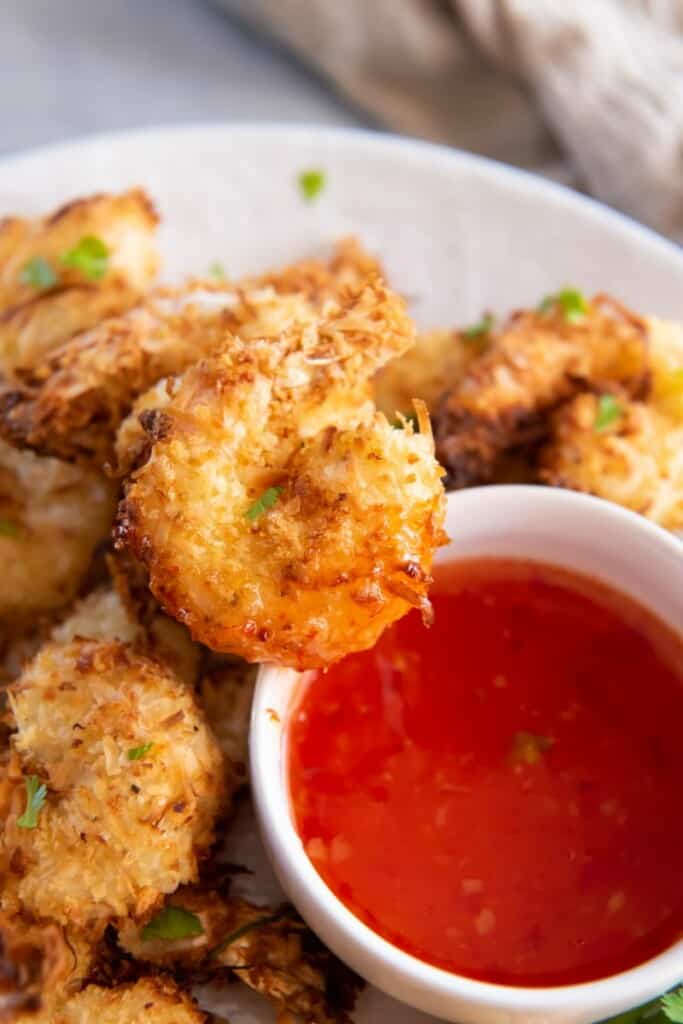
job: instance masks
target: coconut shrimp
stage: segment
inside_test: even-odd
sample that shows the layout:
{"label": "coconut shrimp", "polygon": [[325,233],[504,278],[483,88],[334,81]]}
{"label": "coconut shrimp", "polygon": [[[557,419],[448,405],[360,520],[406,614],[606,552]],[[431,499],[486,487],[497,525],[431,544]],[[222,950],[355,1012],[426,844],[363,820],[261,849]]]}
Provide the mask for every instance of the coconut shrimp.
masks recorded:
{"label": "coconut shrimp", "polygon": [[158,218],[150,200],[141,189],[133,189],[117,195],[95,195],[70,202],[46,217],[33,220],[13,217],[0,221],[0,366],[5,372],[35,364],[52,350],[77,333],[134,305],[151,283],[159,267],[154,237]]}
{"label": "coconut shrimp", "polygon": [[554,407],[596,382],[620,388],[634,399],[646,393],[648,382],[648,327],[644,321],[608,297],[598,295],[589,304],[576,292],[562,292],[548,300],[543,309],[515,313],[501,330],[492,334],[490,348],[474,361],[457,385],[443,398],[434,416],[437,455],[448,471],[450,485],[460,487],[492,480],[500,456],[518,445],[541,439],[548,433],[548,414]]}
{"label": "coconut shrimp", "polygon": [[328,664],[350,651],[370,647],[386,626],[416,605],[428,613],[427,587],[433,551],[442,540],[444,498],[425,411],[422,432],[414,433],[410,424],[396,431],[365,397],[374,370],[410,345],[414,332],[401,302],[377,279],[314,325],[295,325],[276,341],[228,346],[223,352],[190,368],[155,421],[146,463],[133,474],[117,522],[118,546],[128,548],[148,568],[151,589],[166,610],[188,626],[194,637],[213,649],[302,668]]}
{"label": "coconut shrimp", "polygon": [[324,948],[292,908],[258,906],[218,890],[197,887],[181,889],[166,906],[172,911],[180,909],[195,926],[191,937],[178,939],[154,937],[164,919],[164,910],[143,927],[127,921],[118,933],[120,946],[137,960],[166,968],[179,968],[185,977],[211,980],[219,983],[227,975],[233,975],[270,1001],[280,1014],[299,1015],[312,1024],[346,1024],[362,984],[359,978]]}
{"label": "coconut shrimp", "polygon": [[3,880],[0,902],[7,913],[27,912],[98,936],[113,919],[144,914],[181,884],[196,879],[200,860],[213,841],[215,819],[224,806],[223,758],[191,691],[168,667],[121,642],[76,641],[46,644],[8,691],[12,732],[0,791],[4,824],[0,845]]}
{"label": "coconut shrimp", "polygon": [[0,563],[2,570],[0,581],[0,618],[15,621],[65,606],[81,588],[99,543],[108,537],[116,503],[115,487],[96,471],[69,465],[50,458],[39,457],[30,452],[20,452],[0,441]]}
{"label": "coconut shrimp", "polygon": [[159,288],[137,307],[121,317],[107,319],[90,331],[77,335],[37,365],[17,373],[0,391],[0,430],[11,443],[68,460],[83,460],[101,465],[112,460],[112,445],[118,425],[134,409],[136,420],[142,408],[135,407],[136,400],[162,379],[182,372],[189,366],[220,348],[232,333],[245,340],[277,338],[294,323],[312,323],[324,302],[337,297],[359,276],[361,268],[376,265],[356,244],[350,253],[346,242],[338,245],[329,263],[318,261],[292,265],[258,279],[235,284],[227,281],[194,281],[180,288]]}
{"label": "coconut shrimp", "polygon": [[648,323],[650,340],[649,355],[651,378],[650,394],[646,401],[635,401],[619,391],[579,395],[556,412],[551,420],[551,438],[539,454],[540,476],[544,482],[594,494],[643,514],[668,529],[683,530],[683,330],[677,325],[651,319]]}

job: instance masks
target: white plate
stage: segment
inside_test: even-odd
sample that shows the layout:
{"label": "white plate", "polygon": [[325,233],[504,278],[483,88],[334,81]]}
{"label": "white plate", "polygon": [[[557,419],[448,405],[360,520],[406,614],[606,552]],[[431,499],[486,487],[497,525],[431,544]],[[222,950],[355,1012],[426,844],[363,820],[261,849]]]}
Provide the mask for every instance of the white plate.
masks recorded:
{"label": "white plate", "polygon": [[[364,132],[303,127],[208,124],[110,135],[22,154],[0,161],[0,213],[38,213],[79,194],[142,185],[152,194],[164,219],[159,238],[167,277],[202,272],[218,259],[232,277],[321,252],[338,236],[355,232],[383,258],[393,284],[411,298],[413,313],[422,326],[454,325],[477,319],[484,308],[498,311],[533,303],[549,291],[570,283],[589,291],[605,289],[642,311],[683,320],[683,254],[679,248],[614,212],[534,176],[445,148]],[[358,1024],[426,1024],[430,1019],[371,990],[365,993],[355,1017]],[[273,1020],[272,1010],[239,986],[232,986],[211,1006],[229,1015],[233,1024],[264,1024]],[[244,826],[230,839],[230,859],[254,861],[261,855],[249,814],[243,814]],[[326,174],[326,188],[314,204],[304,203],[295,182],[300,170],[320,167]],[[271,899],[275,886],[264,863],[250,891]]]}

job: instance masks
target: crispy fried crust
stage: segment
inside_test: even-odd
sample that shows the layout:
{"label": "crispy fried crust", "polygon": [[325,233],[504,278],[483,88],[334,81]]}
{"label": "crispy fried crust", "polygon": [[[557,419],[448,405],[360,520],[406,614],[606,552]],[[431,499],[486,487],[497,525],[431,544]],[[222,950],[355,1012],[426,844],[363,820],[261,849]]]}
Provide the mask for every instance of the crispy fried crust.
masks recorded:
{"label": "crispy fried crust", "polygon": [[540,452],[540,477],[546,483],[594,494],[640,513],[671,530],[683,529],[683,418],[676,421],[644,403],[620,399],[622,414],[604,430],[598,432],[595,426],[598,409],[598,396],[583,393],[561,408],[552,418],[552,439]]}
{"label": "crispy fried crust", "polygon": [[13,917],[0,913],[0,1021],[15,1021],[20,1012],[33,1015],[31,1019],[39,1021],[38,1011],[48,1012],[54,1005],[80,989],[92,963],[94,951],[92,945],[83,937],[74,932],[68,933],[54,922],[42,921],[25,916]]}
{"label": "crispy fried crust", "polygon": [[317,940],[293,909],[256,906],[240,899],[230,897],[218,890],[188,888],[179,891],[169,903],[197,914],[203,927],[202,935],[180,940],[143,939],[138,926],[126,922],[119,934],[120,945],[135,959],[178,970],[189,980],[219,980],[228,971],[273,1003],[279,1014],[290,1013],[314,1024],[347,1024],[362,982]]}
{"label": "crispy fried crust", "polygon": [[[343,294],[349,285],[360,282],[371,271],[377,272],[376,262],[351,241],[339,243],[331,260],[296,264],[243,283],[194,281],[183,289],[160,288],[138,308],[117,319],[106,320],[91,331],[73,338],[38,365],[19,371],[0,391],[0,432],[15,445],[69,460],[84,460],[101,465],[113,461],[112,443],[118,426],[135,405],[136,399],[163,378],[183,372],[187,367],[220,348],[230,334],[238,334],[243,340],[277,337],[294,322],[311,322],[322,304]],[[145,403],[134,411],[136,420]]]}
{"label": "crispy fried crust", "polygon": [[[189,689],[165,667],[123,644],[76,640],[69,644],[46,644],[8,693],[16,727],[2,790],[5,826],[0,847],[3,865],[2,906],[9,912],[24,910],[97,933],[114,917],[143,914],[180,884],[197,878],[198,861],[213,841],[213,826],[224,796],[222,756]],[[26,802],[24,777],[35,773],[49,790],[35,828],[17,827]],[[127,752],[152,743],[139,758],[131,759]]]}
{"label": "crispy fried crust", "polygon": [[448,471],[450,486],[461,487],[492,480],[500,454],[518,445],[542,438],[547,431],[547,414],[555,406],[595,382],[617,386],[633,397],[642,396],[648,387],[648,330],[645,322],[607,296],[595,296],[588,314],[577,322],[569,322],[561,309],[539,312],[527,311],[514,314],[499,334],[494,337],[491,348],[472,364],[460,382],[442,401],[434,417],[437,456]]}
{"label": "crispy fried crust", "polygon": [[228,656],[221,664],[205,672],[199,680],[198,691],[201,704],[210,726],[226,758],[232,764],[242,780],[246,780],[248,754],[247,743],[250,711],[258,667],[240,659]]}
{"label": "crispy fried crust", "polygon": [[[158,218],[150,200],[141,189],[133,189],[118,195],[96,195],[72,202],[46,217],[35,220],[11,218],[0,222],[0,367],[6,372],[20,366],[32,366],[73,335],[134,305],[149,285],[158,268],[158,259],[154,243],[154,234]],[[95,281],[87,279],[80,270],[64,266],[61,258],[88,235],[102,239],[109,251],[109,263],[103,278]],[[28,261],[37,257],[47,260],[59,276],[58,284],[43,291],[22,280],[22,271]]]}
{"label": "crispy fried crust", "polygon": [[0,610],[0,617],[15,620],[64,606],[75,596],[84,581],[98,543],[108,537],[114,509],[116,488],[96,471],[73,466],[26,452],[19,452],[0,442]]}
{"label": "crispy fried crust", "polygon": [[441,329],[424,332],[418,335],[415,345],[400,357],[390,362],[378,372],[373,382],[374,397],[377,406],[389,419],[393,419],[397,412],[408,414],[412,411],[412,400],[416,398],[424,400],[431,414],[435,411],[443,395],[457,386],[472,363],[487,346],[487,335],[469,339],[457,331]]}
{"label": "crispy fried crust", "polygon": [[[432,552],[442,539],[443,499],[439,468],[433,458],[431,435],[393,429],[369,406],[359,406],[356,392],[381,362],[410,343],[412,330],[399,302],[378,281],[331,318],[314,327],[294,328],[276,342],[230,347],[221,354],[190,369],[164,410],[164,433],[152,443],[148,462],[136,472],[118,516],[117,538],[149,569],[151,588],[168,612],[190,627],[193,636],[215,650],[234,652],[250,660],[269,660],[302,668],[322,665],[373,643],[384,628],[414,605],[425,606]],[[274,507],[251,518],[246,513],[268,488],[280,487]],[[349,423],[349,429],[338,429],[330,424]]]}
{"label": "crispy fried crust", "polygon": [[22,1014],[14,1024],[96,1024],[174,1024],[209,1024],[209,1018],[197,1006],[194,1000],[172,980],[166,977],[142,978],[135,982],[107,988],[97,985],[89,985],[79,992],[47,1011],[36,1014]]}

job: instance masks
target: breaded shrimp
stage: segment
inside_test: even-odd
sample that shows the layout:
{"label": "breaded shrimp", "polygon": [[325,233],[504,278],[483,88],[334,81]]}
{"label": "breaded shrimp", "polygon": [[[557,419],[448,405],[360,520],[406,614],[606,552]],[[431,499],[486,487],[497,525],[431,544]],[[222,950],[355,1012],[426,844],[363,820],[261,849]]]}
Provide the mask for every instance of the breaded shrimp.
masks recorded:
{"label": "breaded shrimp", "polygon": [[[143,915],[180,884],[197,879],[198,862],[213,841],[213,827],[224,800],[223,761],[219,748],[189,690],[170,670],[122,643],[77,640],[67,644],[47,643],[8,692],[15,727],[3,785],[4,829],[0,844],[4,877],[0,900],[5,911],[34,913],[97,935],[116,917]],[[32,827],[21,826],[31,780],[45,785],[48,793]]]}
{"label": "breaded shrimp", "polygon": [[151,589],[166,610],[188,626],[194,637],[213,649],[302,668],[323,665],[373,644],[384,628],[414,605],[428,609],[427,590],[433,550],[441,543],[444,501],[430,433],[392,429],[364,398],[366,382],[377,367],[412,341],[412,328],[399,300],[377,281],[316,325],[295,326],[275,342],[230,345],[220,354],[189,369],[157,420],[147,462],[135,472],[118,516],[117,538],[149,569]]}
{"label": "breaded shrimp", "polygon": [[548,429],[547,415],[555,406],[595,382],[619,387],[632,397],[644,395],[648,384],[648,329],[645,322],[608,297],[597,295],[584,311],[567,313],[560,302],[550,303],[547,309],[514,313],[500,333],[493,335],[491,348],[472,364],[458,385],[442,399],[434,417],[437,456],[448,471],[450,484],[455,488],[488,481],[493,477],[499,456],[517,445],[542,438]]}
{"label": "breaded shrimp", "polygon": [[317,940],[292,908],[259,907],[216,890],[197,888],[182,889],[166,904],[188,911],[198,920],[201,933],[179,940],[145,937],[144,931],[131,922],[125,922],[119,933],[120,946],[137,960],[168,968],[181,968],[184,977],[219,981],[228,971],[273,1003],[279,1014],[290,1013],[314,1024],[347,1024],[362,982]]}
{"label": "breaded shrimp", "polygon": [[209,1017],[197,1007],[196,1002],[169,977],[150,977],[140,979],[134,982],[108,987],[92,984],[88,985],[79,992],[63,1000],[56,1000],[54,1006],[34,1014],[27,1012],[14,1019],[13,1024],[106,1024],[192,1024],[209,1024]]}
{"label": "breaded shrimp", "polygon": [[463,333],[453,330],[438,329],[424,332],[418,335],[415,345],[399,358],[391,361],[379,371],[373,382],[374,397],[377,407],[392,421],[398,412],[407,415],[412,412],[412,399],[417,398],[425,402],[430,412],[435,411],[442,396],[457,386],[475,358],[481,354],[487,344],[488,335],[483,333],[470,338]]}
{"label": "breaded shrimp", "polygon": [[34,614],[65,606],[81,588],[98,543],[108,537],[115,506],[115,487],[96,471],[37,456],[30,452],[18,452],[0,440],[0,617],[6,619],[26,619]]}
{"label": "breaded shrimp", "polygon": [[187,631],[179,623],[165,615],[157,607],[150,616],[138,617],[133,609],[123,601],[120,593],[109,585],[102,585],[74,604],[64,619],[51,630],[51,638],[58,643],[66,644],[78,638],[82,639],[106,641],[117,641],[133,646],[139,651],[171,667],[180,678],[192,686],[197,680],[201,655],[200,647],[193,643]]}
{"label": "breaded shrimp", "polygon": [[645,403],[617,397],[619,412],[615,420],[603,429],[595,428],[599,420],[600,396],[586,393],[576,397],[557,411],[552,418],[552,440],[540,451],[540,479],[547,483],[593,494],[641,513],[670,530],[683,529],[683,417],[676,422]]}
{"label": "breaded shrimp", "polygon": [[[136,309],[121,317],[106,320],[90,331],[76,336],[35,366],[21,371],[0,390],[0,432],[15,445],[69,460],[85,460],[100,465],[112,459],[112,445],[117,428],[134,406],[137,398],[163,378],[181,373],[189,366],[220,348],[231,333],[245,340],[275,338],[295,323],[313,321],[323,301],[339,297],[365,268],[376,268],[374,261],[348,242],[340,242],[329,264],[318,262],[293,265],[265,275],[264,279],[242,283],[195,281],[180,289],[159,288]],[[136,419],[144,405],[134,411]]]}
{"label": "breaded shrimp", "polygon": [[273,287],[280,295],[297,294],[306,297],[320,313],[328,299],[340,300],[347,289],[357,290],[371,277],[387,277],[378,258],[366,251],[356,237],[350,236],[341,239],[336,243],[331,258],[327,261],[316,259],[303,260],[285,267],[247,278],[242,283],[249,288]]}
{"label": "breaded shrimp", "polygon": [[246,779],[248,754],[247,745],[249,719],[257,672],[257,667],[237,658],[226,656],[222,663],[203,673],[198,685],[199,698],[208,722],[225,756]]}
{"label": "breaded shrimp", "polygon": [[[95,195],[69,203],[46,217],[33,220],[10,218],[0,221],[0,368],[6,372],[20,366],[32,366],[73,335],[91,327],[105,317],[117,314],[135,304],[156,274],[159,262],[153,239],[158,218],[150,200],[141,189],[134,189],[118,195]],[[103,242],[104,260],[89,269],[68,256],[85,240]]]}
{"label": "breaded shrimp", "polygon": [[80,989],[92,966],[95,953],[94,945],[76,931],[68,931],[55,923],[20,915],[14,917],[0,913],[0,1021],[16,1021],[24,1010],[28,1019],[38,1022],[58,1004]]}

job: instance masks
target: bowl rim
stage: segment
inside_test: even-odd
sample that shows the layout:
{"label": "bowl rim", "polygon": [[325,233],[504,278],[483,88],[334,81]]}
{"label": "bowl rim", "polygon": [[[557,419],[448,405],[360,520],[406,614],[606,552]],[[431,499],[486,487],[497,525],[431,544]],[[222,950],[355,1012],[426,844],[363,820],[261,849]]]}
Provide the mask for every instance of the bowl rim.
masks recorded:
{"label": "bowl rim", "polygon": [[[683,972],[683,938],[661,953],[623,972],[586,982],[544,987],[509,986],[478,980],[449,972],[399,949],[359,920],[325,883],[306,854],[294,824],[288,793],[283,755],[287,720],[283,715],[274,725],[270,713],[274,692],[286,695],[287,712],[292,706],[305,673],[263,664],[259,670],[250,723],[250,770],[256,808],[266,847],[280,881],[295,878],[306,896],[296,901],[305,904],[302,913],[315,932],[342,931],[349,943],[394,977],[404,990],[412,989],[498,1011],[554,1014],[590,1009],[595,1021],[617,1012],[641,1005],[679,983]],[[531,485],[498,485],[451,492],[448,502],[473,507],[483,500],[510,499],[544,506],[549,513],[561,506],[574,507],[594,516],[604,527],[611,519],[650,538],[677,562],[683,575],[683,542],[644,517],[598,498],[574,492]],[[338,943],[329,942],[323,933],[324,940],[334,949]],[[277,767],[277,783],[272,776]]]}

